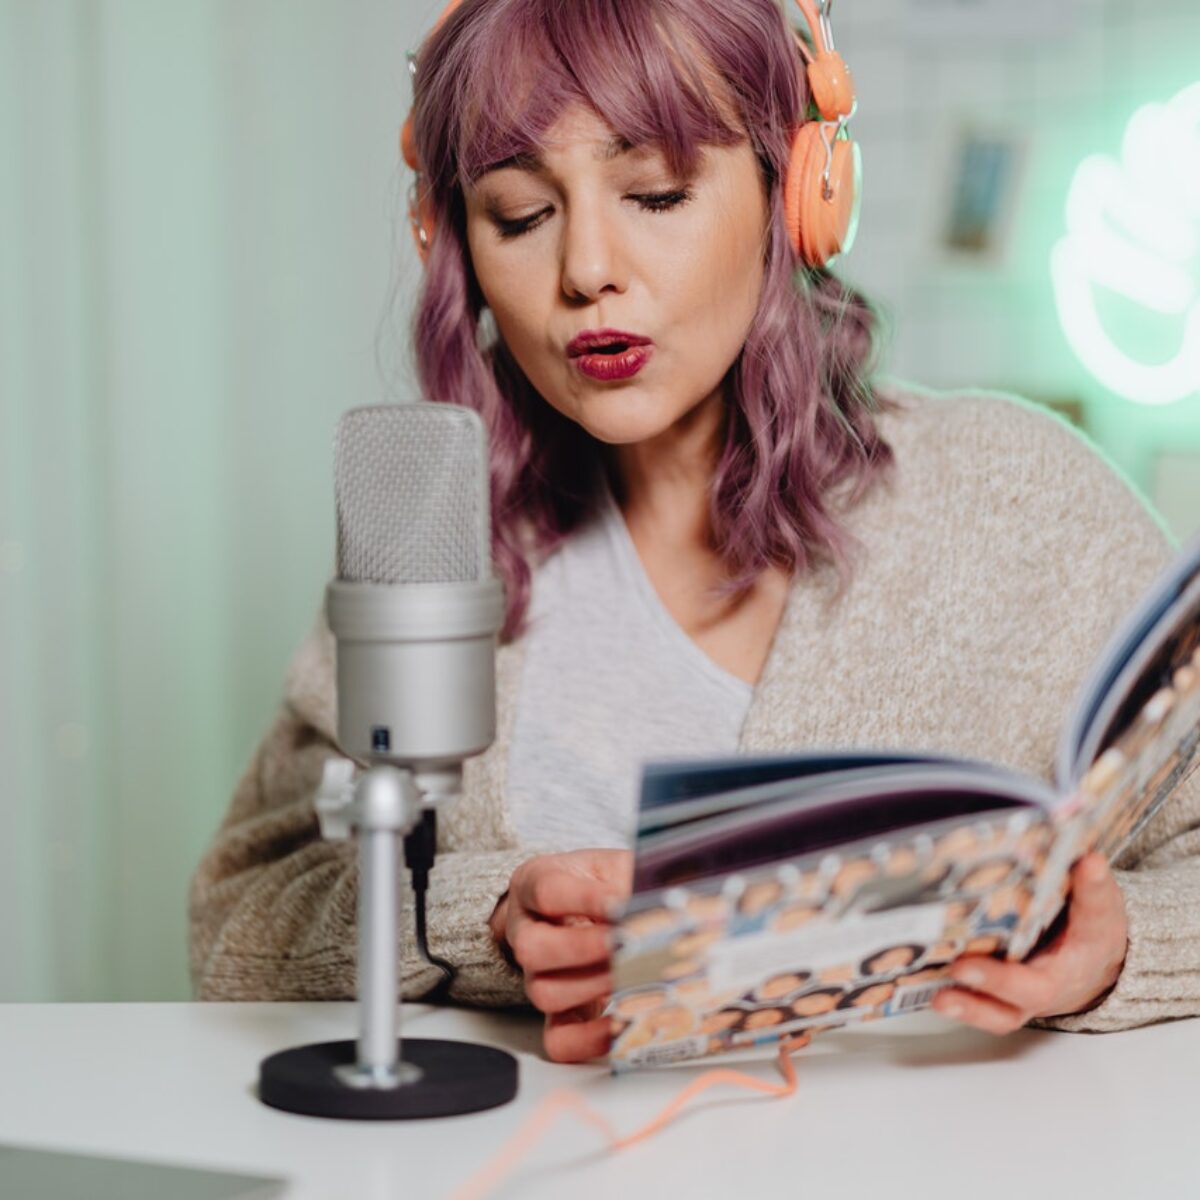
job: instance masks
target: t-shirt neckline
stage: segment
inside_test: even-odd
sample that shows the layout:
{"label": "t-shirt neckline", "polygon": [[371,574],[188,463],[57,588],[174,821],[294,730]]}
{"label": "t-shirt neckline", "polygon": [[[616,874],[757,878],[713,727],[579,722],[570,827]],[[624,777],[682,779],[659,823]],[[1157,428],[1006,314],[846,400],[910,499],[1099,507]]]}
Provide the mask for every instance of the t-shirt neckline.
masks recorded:
{"label": "t-shirt neckline", "polygon": [[620,561],[651,617],[667,636],[675,641],[698,669],[743,701],[752,699],[755,689],[754,685],[737,676],[714,661],[679,624],[668,610],[648,576],[608,481],[605,477],[602,482],[604,520]]}

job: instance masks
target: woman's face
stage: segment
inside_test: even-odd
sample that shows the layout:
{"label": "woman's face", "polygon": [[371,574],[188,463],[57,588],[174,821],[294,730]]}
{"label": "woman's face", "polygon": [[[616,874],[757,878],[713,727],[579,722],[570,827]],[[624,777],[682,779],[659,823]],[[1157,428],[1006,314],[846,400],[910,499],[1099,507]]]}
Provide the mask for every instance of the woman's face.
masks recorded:
{"label": "woman's face", "polygon": [[[613,445],[643,443],[691,415],[719,407],[721,381],[739,354],[757,308],[763,278],[767,199],[757,158],[748,141],[734,147],[704,146],[694,177],[674,178],[660,152],[651,146],[627,147],[593,111],[578,106],[567,109],[550,131],[539,157],[491,170],[466,191],[468,243],[476,277],[502,337],[516,362],[545,401],[600,440]],[[583,331],[614,330],[650,339],[654,346],[641,369],[628,378],[598,379],[586,373],[567,347]]]}

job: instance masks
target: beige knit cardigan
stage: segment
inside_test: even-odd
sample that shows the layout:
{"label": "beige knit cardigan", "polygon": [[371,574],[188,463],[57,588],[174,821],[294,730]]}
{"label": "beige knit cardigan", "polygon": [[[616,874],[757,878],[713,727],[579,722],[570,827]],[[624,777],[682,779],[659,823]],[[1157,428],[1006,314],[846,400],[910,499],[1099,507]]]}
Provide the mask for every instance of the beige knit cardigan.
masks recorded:
{"label": "beige knit cardigan", "polygon": [[[880,385],[905,411],[880,417],[880,430],[896,452],[897,472],[847,514],[847,524],[865,548],[850,587],[836,603],[831,567],[796,578],[744,724],[739,747],[748,753],[841,747],[912,748],[984,758],[1050,779],[1058,731],[1079,683],[1115,626],[1171,558],[1175,547],[1149,508],[1089,442],[1058,418],[1013,397],[977,392],[938,394],[892,381]],[[190,890],[190,967],[196,997],[219,1000],[351,999],[356,995],[356,844],[322,841],[313,805],[324,758],[336,752],[335,642],[321,617],[289,667],[283,704],[236,788],[229,809],[193,878]],[[514,868],[532,853],[518,844],[506,802],[505,775],[523,652],[521,640],[500,647],[497,658],[497,738],[489,750],[466,765],[463,797],[440,815],[439,852],[428,895],[430,948],[459,967],[455,997],[485,1006],[524,1002],[521,978],[497,952],[486,923]],[[1121,978],[1101,1004],[1085,1013],[1043,1022],[1062,1029],[1107,1031],[1200,1012],[1200,773],[1193,773],[1117,862],[1129,920],[1129,951]],[[420,995],[439,979],[415,954],[408,900],[401,994]]]}

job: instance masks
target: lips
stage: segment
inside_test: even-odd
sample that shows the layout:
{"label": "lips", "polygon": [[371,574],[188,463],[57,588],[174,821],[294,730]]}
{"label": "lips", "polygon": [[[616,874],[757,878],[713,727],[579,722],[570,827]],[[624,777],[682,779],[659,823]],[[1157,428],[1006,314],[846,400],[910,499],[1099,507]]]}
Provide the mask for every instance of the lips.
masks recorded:
{"label": "lips", "polygon": [[567,348],[568,357],[576,358],[586,355],[620,355],[636,347],[652,345],[651,339],[633,333],[605,328],[607,329],[584,331],[571,340]]}

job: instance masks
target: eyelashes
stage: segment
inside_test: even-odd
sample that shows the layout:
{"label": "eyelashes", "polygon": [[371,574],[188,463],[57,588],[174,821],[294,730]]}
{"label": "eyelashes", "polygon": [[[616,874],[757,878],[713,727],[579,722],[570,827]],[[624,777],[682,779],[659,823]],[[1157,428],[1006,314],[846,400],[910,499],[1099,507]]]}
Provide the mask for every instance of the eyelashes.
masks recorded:
{"label": "eyelashes", "polygon": [[[694,192],[690,187],[666,192],[638,194],[627,197],[636,202],[643,211],[654,213],[667,212],[682,206],[694,198]],[[543,210],[528,217],[513,221],[509,221],[493,216],[501,240],[516,239],[541,225],[550,210]]]}

